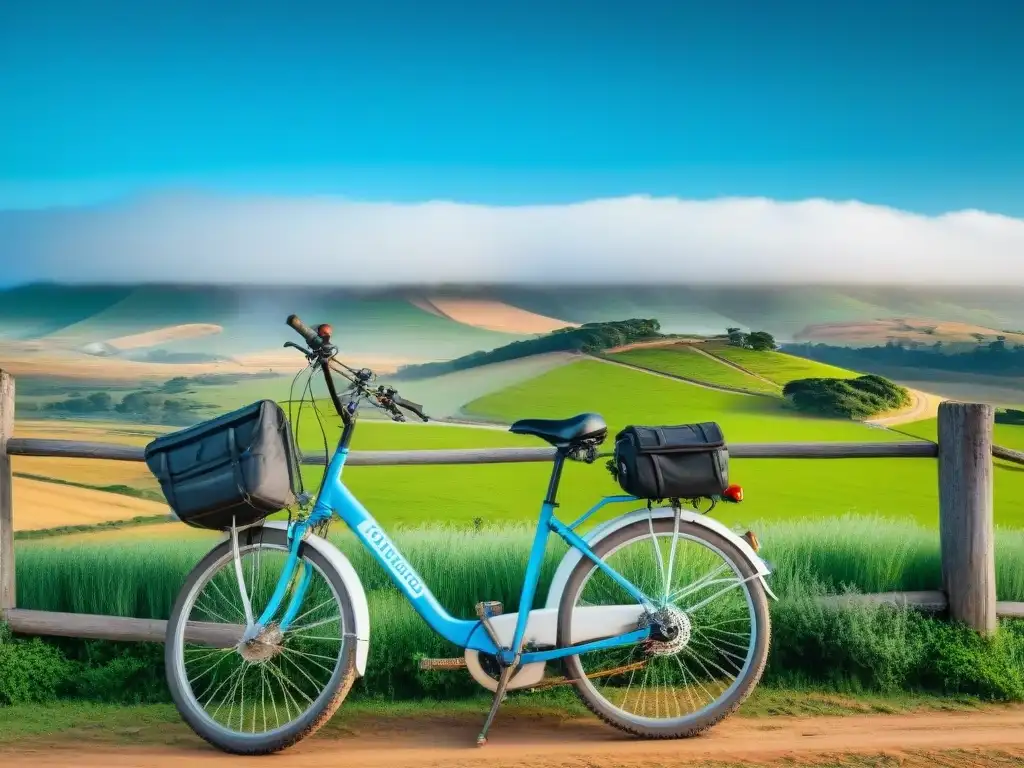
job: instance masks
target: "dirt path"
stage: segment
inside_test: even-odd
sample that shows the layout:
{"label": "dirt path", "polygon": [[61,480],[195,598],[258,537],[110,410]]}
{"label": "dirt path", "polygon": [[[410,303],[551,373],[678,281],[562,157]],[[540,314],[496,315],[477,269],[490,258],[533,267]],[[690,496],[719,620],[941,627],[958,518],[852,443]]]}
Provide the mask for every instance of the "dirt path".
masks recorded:
{"label": "dirt path", "polygon": [[870,425],[886,427],[932,418],[937,415],[938,406],[945,398],[918,390],[908,389],[911,400],[911,405],[903,410],[866,421]]}
{"label": "dirt path", "polygon": [[767,384],[780,391],[783,389],[778,383],[757,374],[723,357],[718,356],[703,349],[698,346],[692,347],[696,352],[747,375],[759,380]]}
{"label": "dirt path", "polygon": [[[890,755],[904,766],[961,765],[979,766],[1021,764],[1024,754],[1024,707],[974,712],[796,718],[786,717],[729,719],[701,738],[675,741],[645,741],[628,738],[594,720],[497,719],[488,746],[474,747],[478,720],[389,722],[378,727],[360,728],[358,735],[316,736],[270,759],[275,766],[390,768],[484,768],[554,768],[558,767],[627,768],[716,764],[791,765],[839,764],[836,757],[854,755]],[[4,746],[4,766],[168,766],[188,764],[189,768],[217,765],[254,763],[243,758],[224,756],[191,736],[169,746],[95,745],[78,742]],[[959,758],[949,752],[961,750]]]}
{"label": "dirt path", "polygon": [[724,386],[719,386],[677,375],[655,370],[618,360],[614,360],[597,356],[589,356],[592,360],[635,370],[639,372],[661,377],[714,391],[744,396],[759,396],[754,393]]}
{"label": "dirt path", "polygon": [[635,342],[615,347],[609,348],[605,350],[606,354],[615,354],[637,349],[667,347],[678,345],[686,345],[688,346],[701,343],[703,339],[692,337],[675,337],[668,339],[659,339]]}

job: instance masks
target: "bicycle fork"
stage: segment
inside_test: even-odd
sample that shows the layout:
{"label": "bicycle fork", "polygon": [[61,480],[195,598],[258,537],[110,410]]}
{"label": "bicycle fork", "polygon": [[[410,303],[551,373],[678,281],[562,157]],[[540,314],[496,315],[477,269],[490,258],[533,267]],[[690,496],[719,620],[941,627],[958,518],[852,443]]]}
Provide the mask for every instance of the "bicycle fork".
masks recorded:
{"label": "bicycle fork", "polygon": [[[230,533],[232,546],[235,573],[246,619],[246,628],[239,644],[243,645],[250,642],[261,634],[274,619],[287,597],[288,604],[278,624],[278,628],[283,632],[287,630],[296,617],[310,585],[313,574],[308,565],[301,563],[298,553],[306,527],[300,524],[289,531],[289,554],[273,594],[267,606],[259,617],[254,616],[251,604],[251,597],[248,593],[243,575],[237,536],[237,529],[233,526]],[[297,582],[293,579],[300,565],[302,570]]]}

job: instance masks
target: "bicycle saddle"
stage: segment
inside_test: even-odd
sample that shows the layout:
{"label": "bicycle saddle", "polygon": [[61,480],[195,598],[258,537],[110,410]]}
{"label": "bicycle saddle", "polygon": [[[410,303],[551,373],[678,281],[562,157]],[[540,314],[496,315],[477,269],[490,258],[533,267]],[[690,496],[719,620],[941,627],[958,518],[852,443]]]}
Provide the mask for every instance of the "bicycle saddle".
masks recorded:
{"label": "bicycle saddle", "polygon": [[509,431],[516,434],[536,436],[557,447],[564,447],[586,440],[602,440],[606,437],[608,428],[603,418],[597,413],[584,413],[570,418],[554,420],[538,419],[528,419],[520,420],[511,425]]}

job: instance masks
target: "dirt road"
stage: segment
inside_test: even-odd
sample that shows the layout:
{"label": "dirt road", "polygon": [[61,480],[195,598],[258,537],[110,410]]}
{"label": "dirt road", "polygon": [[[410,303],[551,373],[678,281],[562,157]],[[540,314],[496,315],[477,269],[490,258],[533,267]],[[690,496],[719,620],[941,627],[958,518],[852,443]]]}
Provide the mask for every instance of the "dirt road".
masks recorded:
{"label": "dirt road", "polygon": [[[550,718],[498,718],[489,745],[479,749],[473,744],[479,720],[421,719],[359,728],[358,736],[334,733],[316,736],[266,762],[275,766],[317,768],[337,767],[440,768],[553,768],[557,767],[626,768],[728,764],[734,765],[843,765],[842,756],[892,756],[903,766],[1020,765],[1024,757],[1024,707],[966,712],[935,712],[918,714],[796,718],[790,717],[752,718],[736,717],[723,723],[706,736],[688,740],[655,742],[624,738],[615,731],[593,720],[571,720],[560,723]],[[188,764],[189,768],[229,764],[255,764],[252,760],[224,755],[189,736],[171,745],[154,746],[105,744],[91,747],[81,741],[30,745],[4,744],[3,766],[172,766]],[[857,761],[857,765],[881,764]]]}
{"label": "dirt road", "polygon": [[938,406],[945,398],[915,389],[909,389],[908,392],[912,403],[906,408],[898,412],[871,419],[866,422],[871,425],[888,427],[936,417],[938,410]]}

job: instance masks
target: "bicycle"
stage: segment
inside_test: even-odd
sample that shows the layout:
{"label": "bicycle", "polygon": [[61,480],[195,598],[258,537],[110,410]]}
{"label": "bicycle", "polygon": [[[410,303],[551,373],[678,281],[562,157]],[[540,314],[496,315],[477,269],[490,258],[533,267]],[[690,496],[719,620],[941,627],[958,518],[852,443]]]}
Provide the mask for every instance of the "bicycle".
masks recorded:
{"label": "bicycle", "polygon": [[[292,314],[286,322],[304,338],[306,346],[286,342],[307,356],[309,379],[319,370],[344,428],[311,510],[282,521],[230,522],[225,538],[190,571],[167,624],[165,663],[170,692],[182,717],[201,738],[228,753],[255,755],[281,751],[318,730],[340,706],[355,680],[366,672],[371,620],[363,585],[347,558],[323,536],[334,515],[344,521],[419,615],[444,639],[463,650],[463,658],[424,660],[424,669],[466,668],[475,681],[495,695],[476,743],[482,746],[508,691],[544,687],[547,663],[562,662],[567,673],[554,684],[572,684],[587,707],[607,724],[648,739],[689,737],[705,731],[735,711],[760,681],[770,643],[768,566],[757,554],[756,536],[740,536],[712,518],[673,499],[667,507],[633,495],[606,496],[569,525],[555,517],[561,473],[566,460],[594,462],[608,430],[601,416],[590,413],[563,420],[524,420],[511,425],[511,432],[537,437],[555,447],[553,467],[527,563],[519,606],[534,606],[548,537],[554,532],[570,546],[554,576],[544,608],[505,614],[499,602],[479,602],[476,620],[452,617],[365,507],[341,482],[360,406],[367,403],[404,422],[406,411],[427,422],[422,407],[400,397],[394,387],[372,387],[373,373],[341,365],[327,324],[311,330]],[[580,535],[578,527],[610,503],[647,503]],[[350,382],[339,395],[335,374]],[[646,577],[639,570],[644,563],[653,567]],[[716,598],[738,598],[722,606]]]}

